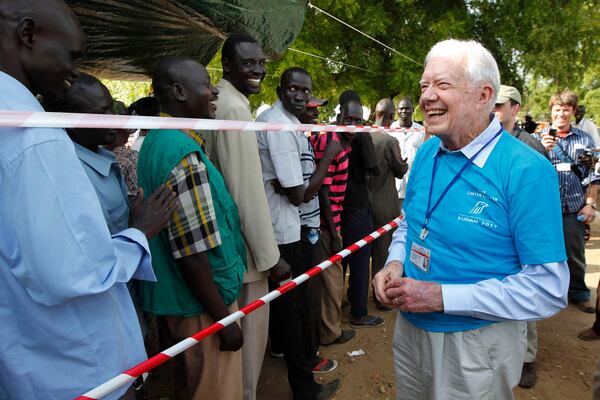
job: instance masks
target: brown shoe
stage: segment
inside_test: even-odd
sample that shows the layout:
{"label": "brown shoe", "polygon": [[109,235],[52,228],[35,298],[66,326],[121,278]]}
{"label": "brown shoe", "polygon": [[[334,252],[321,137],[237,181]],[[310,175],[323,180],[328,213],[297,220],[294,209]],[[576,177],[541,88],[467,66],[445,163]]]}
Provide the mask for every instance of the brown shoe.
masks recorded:
{"label": "brown shoe", "polygon": [[584,312],[587,313],[595,313],[595,308],[590,301],[584,301],[580,302],[573,303],[579,310]]}
{"label": "brown shoe", "polygon": [[524,388],[528,389],[534,387],[537,380],[537,376],[535,362],[524,362],[522,369],[522,374],[518,386]]}
{"label": "brown shoe", "polygon": [[599,334],[595,332],[593,328],[589,328],[579,333],[578,338],[582,340],[589,341],[593,341],[600,340],[600,336]]}

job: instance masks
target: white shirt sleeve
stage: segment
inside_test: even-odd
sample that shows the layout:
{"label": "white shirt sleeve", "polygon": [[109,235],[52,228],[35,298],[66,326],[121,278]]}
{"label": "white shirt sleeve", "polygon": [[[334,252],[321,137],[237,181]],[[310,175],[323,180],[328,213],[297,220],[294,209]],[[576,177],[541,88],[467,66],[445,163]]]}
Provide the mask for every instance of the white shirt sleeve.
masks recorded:
{"label": "white shirt sleeve", "polygon": [[[406,255],[405,244],[406,246],[407,224],[405,218],[402,218],[395,232],[393,233],[392,242],[389,248],[387,262],[386,260],[386,265],[392,261],[398,261],[403,264],[405,260]],[[404,211],[402,209],[402,215],[404,215]]]}
{"label": "white shirt sleeve", "polygon": [[541,320],[549,317],[567,306],[567,294],[569,282],[569,271],[567,263],[563,262],[529,265],[523,265],[521,272],[506,277],[502,280],[490,279],[471,284],[442,285],[442,294],[445,313],[498,321],[509,320]]}

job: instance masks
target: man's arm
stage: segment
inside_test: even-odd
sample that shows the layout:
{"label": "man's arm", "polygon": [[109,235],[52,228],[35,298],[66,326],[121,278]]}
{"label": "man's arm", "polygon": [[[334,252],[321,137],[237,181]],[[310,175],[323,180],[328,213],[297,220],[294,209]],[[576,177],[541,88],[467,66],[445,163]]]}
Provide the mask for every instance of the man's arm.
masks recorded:
{"label": "man's arm", "polygon": [[491,279],[468,285],[442,285],[443,303],[444,312],[449,314],[470,316],[490,320],[541,320],[549,317],[567,306],[567,293],[569,282],[569,271],[567,263],[561,262],[533,265],[522,265],[522,271],[517,274],[508,276],[501,281],[496,279]]}
{"label": "man's arm", "polygon": [[587,189],[586,200],[586,204],[578,213],[578,215],[583,215],[585,219],[584,220],[585,223],[591,223],[595,218],[596,209],[591,206],[596,204],[598,190],[599,184],[590,184]]}
{"label": "man's arm", "polygon": [[287,197],[292,204],[297,206],[303,203],[308,203],[319,191],[322,186],[327,175],[331,164],[335,158],[343,149],[340,143],[333,140],[329,140],[322,158],[320,159],[314,172],[309,179],[308,186],[301,185],[285,189],[286,188],[281,188],[281,192]]}
{"label": "man's arm", "polygon": [[66,140],[53,140],[33,146],[8,167],[3,190],[11,191],[7,206],[13,211],[8,215],[13,219],[7,224],[13,228],[14,236],[2,238],[6,246],[20,250],[22,260],[11,271],[35,302],[49,306],[64,304],[73,298],[104,292],[118,283],[126,283],[133,277],[137,279],[155,280],[147,240],[144,233],[136,229],[128,229],[111,237],[102,212],[97,195],[74,151],[72,143]]}
{"label": "man's arm", "polygon": [[[205,253],[198,253],[196,254],[182,258],[177,261],[184,279],[187,285],[214,321],[217,321],[226,317],[230,314],[214,282],[212,271],[207,257]],[[219,331],[220,345],[220,351],[237,351],[243,346],[243,334],[236,322]]]}
{"label": "man's arm", "polygon": [[401,279],[403,274],[404,266],[404,262],[406,254],[405,248],[407,231],[407,224],[405,218],[402,218],[396,230],[393,234],[392,243],[390,244],[388,256],[385,267],[374,276],[373,283],[374,291],[376,296],[381,303],[389,306],[393,305],[392,300],[394,299],[387,296],[386,291],[388,283]]}
{"label": "man's arm", "polygon": [[408,170],[408,165],[402,157],[402,156],[398,140],[390,136],[391,139],[386,147],[386,152],[388,164],[393,173],[395,178],[402,178]]}
{"label": "man's arm", "polygon": [[[221,238],[218,228],[216,214],[206,168],[194,152],[184,158],[172,171],[165,186],[172,187],[178,196],[179,206],[172,217],[168,227],[168,234],[172,255],[176,260],[187,285],[211,317],[216,321],[230,314],[213,279],[212,270],[205,252],[221,245]],[[220,331],[220,351],[236,351],[243,345],[243,339],[241,330],[237,324],[233,324]]]}
{"label": "man's arm", "polygon": [[[273,229],[262,177],[262,172],[256,137],[254,133],[229,131],[220,131],[212,134],[214,143],[214,154],[225,182],[238,208],[241,226],[241,230],[257,270],[263,272],[273,267],[279,261],[279,253]],[[248,110],[232,108],[224,115],[223,119],[230,120],[252,120]]]}
{"label": "man's arm", "polygon": [[331,209],[331,205],[329,197],[329,186],[322,186],[319,192],[319,203],[321,212],[321,216],[325,224],[326,225],[322,228],[327,230],[331,235],[331,245],[333,254],[332,255],[342,250],[342,245],[337,233],[335,222],[333,220],[333,214]]}

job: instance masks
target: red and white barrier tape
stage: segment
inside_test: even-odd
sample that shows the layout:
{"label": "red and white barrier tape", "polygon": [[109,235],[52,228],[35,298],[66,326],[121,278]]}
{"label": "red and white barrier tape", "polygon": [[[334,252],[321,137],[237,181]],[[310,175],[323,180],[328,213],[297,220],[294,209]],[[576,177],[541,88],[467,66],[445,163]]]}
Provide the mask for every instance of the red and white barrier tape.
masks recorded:
{"label": "red and white barrier tape", "polygon": [[237,131],[311,131],[360,132],[383,131],[389,132],[402,131],[421,131],[424,129],[404,128],[383,128],[376,125],[368,126],[343,126],[320,124],[291,124],[205,119],[133,116],[124,115],[64,113],[30,112],[0,110],[0,127],[45,128],[100,128],[123,129],[183,129]]}
{"label": "red and white barrier tape", "polygon": [[138,377],[160,365],[198,343],[198,342],[240,319],[318,274],[332,265],[397,227],[404,216],[400,216],[355,243],[312,268],[303,274],[281,286],[277,289],[243,307],[238,311],[233,313],[192,336],[180,342],[91,390],[75,400],[93,400],[100,399],[117,389],[134,381]]}

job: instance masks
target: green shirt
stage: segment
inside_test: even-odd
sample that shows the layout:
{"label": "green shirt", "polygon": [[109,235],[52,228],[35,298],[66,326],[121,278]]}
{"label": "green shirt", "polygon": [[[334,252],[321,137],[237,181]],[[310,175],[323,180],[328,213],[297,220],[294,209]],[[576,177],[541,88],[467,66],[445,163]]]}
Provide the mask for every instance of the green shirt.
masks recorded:
{"label": "green shirt", "polygon": [[[225,303],[229,305],[237,299],[242,285],[243,275],[246,269],[246,252],[240,229],[240,223],[237,208],[228,191],[221,175],[205,155],[200,145],[182,131],[174,130],[150,130],[144,141],[138,159],[138,180],[145,193],[151,193],[162,184],[166,183],[172,170],[189,154],[196,153],[206,167],[215,210],[218,228],[222,244],[206,251],[215,283]],[[184,280],[176,261],[172,255],[167,232],[163,230],[160,234],[149,241],[153,266],[158,282],[142,282],[140,289],[140,300],[143,310],[153,315],[174,315],[187,317],[202,314],[206,311]]]}

